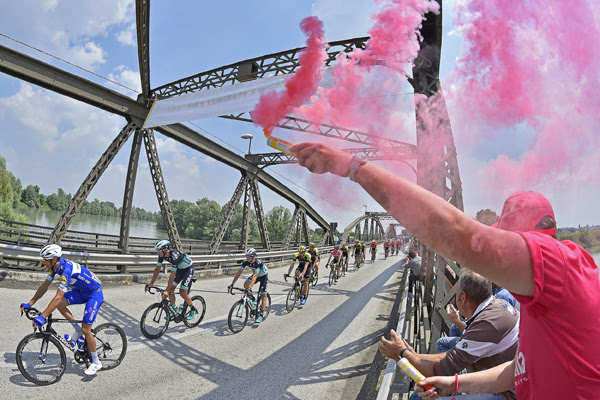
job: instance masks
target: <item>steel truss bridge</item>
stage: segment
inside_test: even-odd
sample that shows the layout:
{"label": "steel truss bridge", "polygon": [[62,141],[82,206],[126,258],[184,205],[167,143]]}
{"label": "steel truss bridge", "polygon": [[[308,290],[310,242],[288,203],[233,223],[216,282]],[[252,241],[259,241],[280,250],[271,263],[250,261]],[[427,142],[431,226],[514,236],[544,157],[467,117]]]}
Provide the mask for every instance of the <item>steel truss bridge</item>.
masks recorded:
{"label": "steel truss bridge", "polygon": [[[275,246],[269,238],[260,192],[260,184],[294,204],[293,218],[282,243],[276,247],[288,249],[291,244],[308,242],[308,217],[325,232],[320,245],[331,245],[334,238],[330,225],[305,199],[263,170],[264,165],[291,163],[296,161],[283,153],[257,154],[241,157],[184,124],[173,124],[152,129],[142,129],[152,101],[244,82],[270,75],[293,74],[299,66],[298,56],[302,47],[241,61],[207,71],[153,88],[150,79],[149,28],[150,0],[136,0],[136,11],[138,54],[142,93],[135,100],[102,86],[4,46],[0,46],[0,71],[17,78],[123,117],[124,126],[104,152],[74,195],[59,221],[49,235],[48,242],[64,243],[71,222],[104,172],[124,145],[132,138],[122,206],[121,228],[116,249],[123,254],[131,253],[129,230],[133,196],[140,154],[144,147],[161,213],[166,223],[169,239],[179,247],[182,243],[170,204],[155,137],[155,131],[239,171],[240,179],[227,205],[221,222],[206,250],[208,254],[218,254],[223,244],[223,238],[237,205],[243,198],[244,220],[238,248],[242,248],[248,227],[248,210],[254,205],[259,227],[262,251],[270,252]],[[438,126],[443,132],[441,140],[431,140],[433,133],[424,122],[427,106],[416,106],[416,146],[369,133],[323,124],[288,116],[279,122],[278,127],[350,142],[362,146],[347,151],[374,160],[416,160],[417,183],[463,211],[462,189],[455,146],[439,78],[439,70],[442,39],[442,11],[438,15],[428,14],[421,28],[421,47],[409,80],[415,93],[437,103]],[[434,293],[443,293],[444,279],[434,280],[434,265],[442,272],[447,262],[427,248],[421,248],[426,278],[423,301],[432,305]],[[345,238],[354,228],[354,234],[366,238],[381,238],[384,234],[380,216],[367,214],[356,219],[343,231]],[[338,54],[364,48],[370,37],[360,37],[329,43],[325,66],[334,66]],[[234,115],[223,115],[222,118],[252,122],[247,112]],[[441,323],[438,313],[433,316],[433,324]]]}

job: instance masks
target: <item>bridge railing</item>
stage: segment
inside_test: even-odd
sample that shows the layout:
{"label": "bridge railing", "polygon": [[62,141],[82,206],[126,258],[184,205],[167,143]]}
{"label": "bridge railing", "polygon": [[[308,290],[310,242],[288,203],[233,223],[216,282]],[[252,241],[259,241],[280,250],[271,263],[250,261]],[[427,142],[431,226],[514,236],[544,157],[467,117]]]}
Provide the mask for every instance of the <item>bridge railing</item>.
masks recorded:
{"label": "bridge railing", "polygon": [[[445,275],[434,269],[434,296],[432,302],[423,302],[424,294],[424,286],[421,281],[416,282],[411,294],[409,291],[409,270],[405,268],[403,279],[405,284],[401,293],[402,298],[398,313],[399,315],[396,331],[399,336],[408,341],[417,353],[426,354],[435,351],[435,340],[441,336],[442,332],[448,332],[448,321],[444,318],[440,318],[441,314],[440,310],[444,310],[445,306],[452,294],[445,294],[444,285]],[[377,400],[400,399],[408,399],[411,380],[399,370],[394,360],[390,359],[387,363],[385,371],[378,391]]]}
{"label": "bridge railing", "polygon": [[[0,219],[0,242],[20,246],[41,246],[47,243],[53,228],[30,224]],[[119,246],[119,235],[94,233],[72,230],[68,230],[61,242],[61,246],[74,250],[113,253],[121,253]],[[151,252],[154,243],[158,238],[129,237],[128,252],[134,254]],[[209,252],[210,244],[209,240],[182,239],[182,250],[189,254],[205,254]],[[239,252],[240,241],[223,241],[218,250],[223,253]],[[272,241],[271,246],[274,250],[283,248],[283,241]],[[248,242],[248,247],[262,248],[262,242],[252,242]]]}
{"label": "bridge railing", "polygon": [[[146,272],[153,271],[156,266],[157,260],[157,254],[141,254],[99,253],[84,251],[73,251],[63,250],[63,257],[76,262],[95,272],[114,272],[126,270],[130,272]],[[11,263],[21,269],[34,269],[41,260],[39,254],[39,247],[30,247],[10,245],[0,243],[0,264],[5,265]],[[245,254],[239,251],[234,253],[211,255],[189,255],[198,269],[213,269],[217,270],[228,267],[238,266],[245,258]],[[274,263],[291,262],[292,255],[297,251],[293,250],[283,250],[268,252],[258,252],[260,259],[268,263]],[[325,251],[330,250],[331,246],[318,249]]]}

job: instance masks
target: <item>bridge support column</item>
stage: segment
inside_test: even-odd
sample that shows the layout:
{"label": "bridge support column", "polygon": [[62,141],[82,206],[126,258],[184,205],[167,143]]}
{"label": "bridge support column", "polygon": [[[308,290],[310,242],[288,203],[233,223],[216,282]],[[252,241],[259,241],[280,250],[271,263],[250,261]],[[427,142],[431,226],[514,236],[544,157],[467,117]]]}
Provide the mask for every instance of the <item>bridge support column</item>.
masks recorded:
{"label": "bridge support column", "polygon": [[129,138],[136,128],[133,122],[129,122],[121,131],[102,155],[90,172],[75,194],[49,237],[49,243],[55,243],[57,244],[61,242],[72,220],[78,212],[97,182],[124,144]]}
{"label": "bridge support column", "polygon": [[143,138],[147,157],[149,164],[151,174],[160,209],[166,226],[169,239],[174,246],[178,249],[182,248],[180,237],[178,232],[169,200],[159,159],[154,135],[152,130],[145,130]]}
{"label": "bridge support column", "polygon": [[247,187],[248,179],[244,172],[239,182],[230,201],[224,206],[225,210],[222,220],[220,222],[219,226],[212,239],[210,245],[210,254],[216,254],[233,216],[237,205],[238,205],[243,191]]}
{"label": "bridge support column", "polygon": [[269,233],[266,224],[265,216],[259,189],[257,182],[255,180],[251,180],[249,183],[251,187],[251,190],[254,202],[256,217],[257,215],[257,221],[263,247],[267,251],[271,251],[271,246],[269,238]]}
{"label": "bridge support column", "polygon": [[[120,232],[119,248],[123,254],[129,253],[129,241],[132,204],[136,180],[140,153],[143,137],[143,132],[138,129],[135,133],[133,138],[129,162],[126,178],[122,209]],[[123,273],[126,273],[126,267],[119,270]]]}

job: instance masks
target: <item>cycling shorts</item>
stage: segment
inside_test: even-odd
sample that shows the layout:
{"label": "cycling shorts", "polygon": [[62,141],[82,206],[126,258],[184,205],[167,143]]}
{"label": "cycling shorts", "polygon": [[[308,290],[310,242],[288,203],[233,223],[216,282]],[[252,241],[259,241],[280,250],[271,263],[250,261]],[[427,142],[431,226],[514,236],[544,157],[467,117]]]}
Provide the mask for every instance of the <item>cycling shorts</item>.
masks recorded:
{"label": "cycling shorts", "polygon": [[341,260],[341,256],[340,259],[336,259],[334,258],[331,263],[331,266],[334,267],[338,267],[340,263]]}
{"label": "cycling shorts", "polygon": [[104,300],[102,288],[98,288],[96,291],[88,292],[84,292],[74,289],[64,294],[64,297],[68,305],[82,304],[85,303],[85,307],[82,322],[91,326],[95,320],[98,312]]}
{"label": "cycling shorts", "polygon": [[357,255],[361,254],[361,249],[355,249],[354,252],[355,255]]}
{"label": "cycling shorts", "polygon": [[[308,279],[310,276],[312,269],[313,266],[312,263],[308,263],[308,265],[304,278]],[[304,269],[304,264],[300,264],[296,269],[297,272],[298,270],[301,275]]]}
{"label": "cycling shorts", "polygon": [[[268,277],[268,273],[264,275],[256,278],[255,284],[259,282],[259,294],[266,294],[267,292]],[[252,276],[251,276],[247,278],[247,281],[250,282],[252,281]]]}
{"label": "cycling shorts", "polygon": [[180,289],[188,291],[192,281],[194,271],[194,267],[193,265],[185,269],[177,269],[173,283],[175,289],[181,281]]}

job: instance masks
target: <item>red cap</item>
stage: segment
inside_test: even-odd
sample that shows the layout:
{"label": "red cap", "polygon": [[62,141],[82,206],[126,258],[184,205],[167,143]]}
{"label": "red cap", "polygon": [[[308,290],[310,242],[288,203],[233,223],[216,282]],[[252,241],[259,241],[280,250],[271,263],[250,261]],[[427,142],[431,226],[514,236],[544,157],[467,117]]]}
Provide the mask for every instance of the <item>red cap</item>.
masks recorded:
{"label": "red cap", "polygon": [[537,231],[553,236],[556,232],[556,227],[549,229],[535,229],[539,222],[546,216],[550,216],[554,219],[554,213],[551,205],[547,199],[540,193],[529,191],[521,191],[513,193],[505,202],[497,227],[504,230],[520,232]]}

